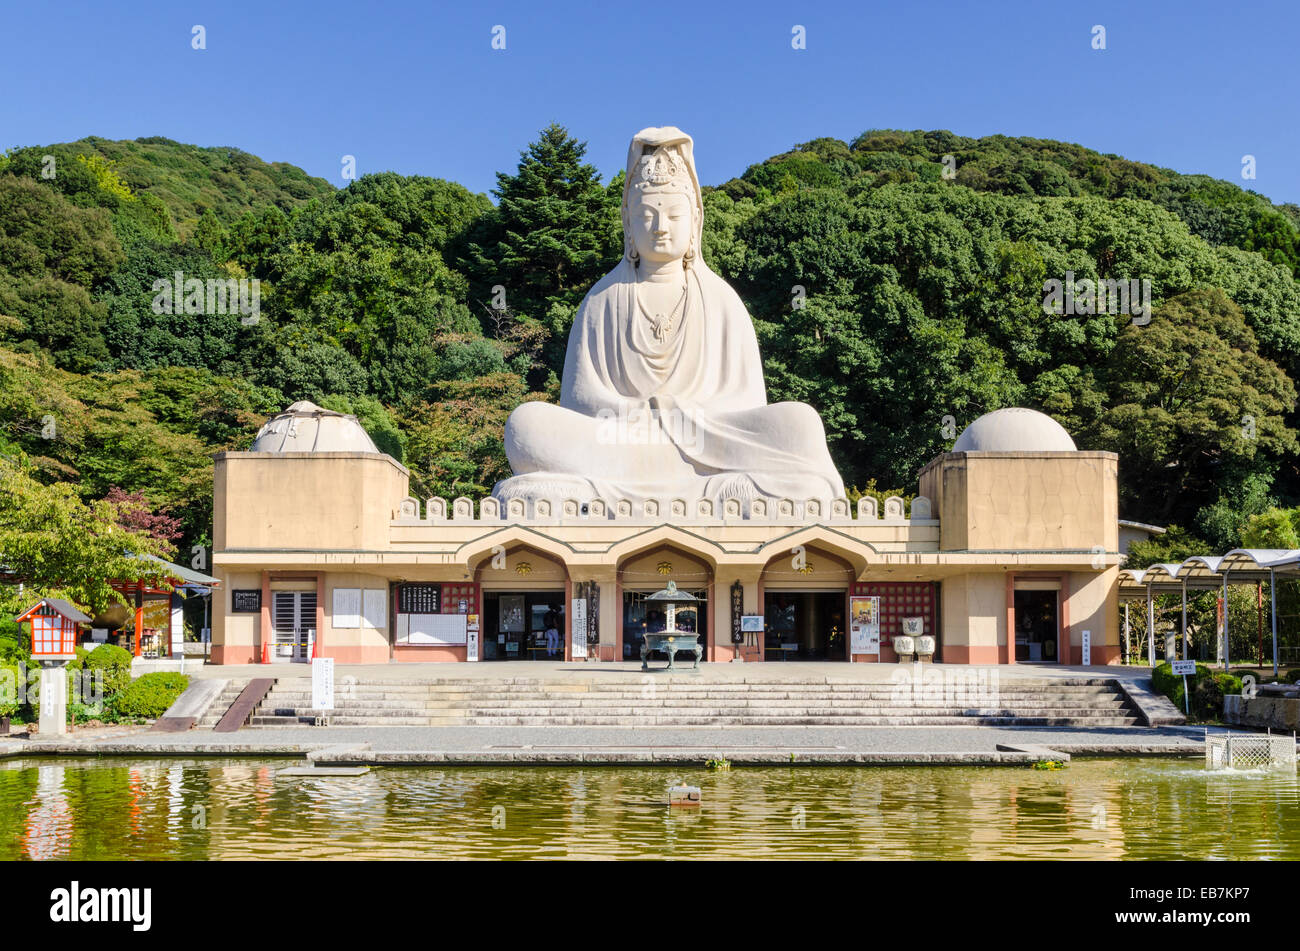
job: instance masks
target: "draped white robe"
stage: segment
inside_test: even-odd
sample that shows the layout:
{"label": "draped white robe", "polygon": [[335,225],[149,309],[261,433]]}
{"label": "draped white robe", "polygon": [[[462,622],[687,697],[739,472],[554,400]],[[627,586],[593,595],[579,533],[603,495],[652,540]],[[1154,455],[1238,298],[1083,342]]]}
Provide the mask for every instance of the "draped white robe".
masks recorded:
{"label": "draped white robe", "polygon": [[505,446],[515,477],[498,483],[493,493],[501,498],[586,497],[612,500],[757,498],[830,499],[844,496],[843,483],[829,455],[821,420],[811,407],[800,403],[767,404],[760,356],[752,322],[736,292],[699,260],[688,270],[685,306],[661,342],[638,305],[636,272],[626,258],[590,290],[576,315],[567,346],[560,404],[527,403],[516,409],[506,425]]}

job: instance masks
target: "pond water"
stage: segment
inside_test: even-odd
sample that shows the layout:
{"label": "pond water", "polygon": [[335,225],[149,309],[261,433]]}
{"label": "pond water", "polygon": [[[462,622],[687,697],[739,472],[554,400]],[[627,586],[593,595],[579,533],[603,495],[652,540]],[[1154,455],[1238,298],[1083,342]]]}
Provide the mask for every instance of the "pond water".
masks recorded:
{"label": "pond water", "polygon": [[[1054,773],[1017,767],[734,768],[728,771],[672,768],[377,768],[355,778],[276,777],[278,771],[301,763],[287,760],[0,760],[0,859],[567,858],[1207,859],[1300,859],[1300,782],[1292,771],[1206,772],[1200,759],[1081,759]],[[702,787],[703,804],[695,809],[667,806],[667,788],[677,780]]]}

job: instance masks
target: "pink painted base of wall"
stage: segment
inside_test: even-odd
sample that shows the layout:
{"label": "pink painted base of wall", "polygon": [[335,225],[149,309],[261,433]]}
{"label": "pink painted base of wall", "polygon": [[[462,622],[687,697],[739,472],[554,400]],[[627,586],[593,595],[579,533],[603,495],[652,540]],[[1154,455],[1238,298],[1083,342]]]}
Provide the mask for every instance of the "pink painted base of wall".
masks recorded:
{"label": "pink painted base of wall", "polygon": [[[393,653],[393,660],[400,662],[466,662],[467,651],[466,647],[412,646],[395,646]],[[388,658],[386,650],[382,659],[369,662],[386,662]]]}
{"label": "pink painted base of wall", "polygon": [[[941,663],[996,665],[1002,663],[1002,648],[997,646],[977,646],[944,645],[940,649]],[[467,650],[463,647],[398,647],[394,649],[393,659],[399,662],[465,662]],[[323,647],[323,656],[334,658],[338,663],[367,664],[387,663],[389,659],[387,647]],[[255,647],[236,645],[214,645],[211,651],[210,664],[258,664],[261,658]],[[1120,664],[1120,648],[1116,645],[1094,645],[1091,650],[1093,665]],[[852,661],[858,663],[897,663],[897,654],[882,646],[882,655],[853,655]],[[744,662],[762,662],[761,651],[753,648],[744,648]],[[1082,647],[1071,645],[1069,665],[1082,664]],[[612,662],[614,649],[611,645],[593,649],[593,654],[599,651],[601,660]],[[728,662],[733,652],[728,646],[715,648],[719,656],[716,662]]]}
{"label": "pink painted base of wall", "polygon": [[939,649],[942,663],[951,664],[973,664],[994,665],[1002,663],[1003,649],[996,645],[984,646],[950,645],[944,644]]}
{"label": "pink painted base of wall", "polygon": [[[1091,665],[1108,665],[1121,663],[1121,651],[1119,645],[1101,645],[1093,643],[1090,649],[1090,655]],[[1082,665],[1082,647],[1078,645],[1071,645],[1069,663],[1073,665]]]}
{"label": "pink painted base of wall", "polygon": [[338,663],[387,663],[389,659],[388,649],[386,645],[376,646],[343,646],[326,644],[320,644],[320,656],[326,658],[332,658]]}
{"label": "pink painted base of wall", "polygon": [[260,659],[254,647],[248,646],[214,644],[211,649],[210,658],[210,664],[248,664],[257,663]]}

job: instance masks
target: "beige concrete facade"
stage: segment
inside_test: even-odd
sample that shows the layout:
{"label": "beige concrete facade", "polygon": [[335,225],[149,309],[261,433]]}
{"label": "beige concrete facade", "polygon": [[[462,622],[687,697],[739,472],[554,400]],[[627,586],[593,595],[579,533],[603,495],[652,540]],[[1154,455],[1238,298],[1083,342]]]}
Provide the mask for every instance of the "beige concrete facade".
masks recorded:
{"label": "beige concrete facade", "polygon": [[[733,646],[732,590],[738,583],[742,614],[763,614],[765,592],[819,592],[878,595],[897,602],[896,614],[923,614],[939,645],[938,661],[957,663],[1014,663],[1014,592],[1019,588],[1057,591],[1060,663],[1081,663],[1084,631],[1089,631],[1092,664],[1118,662],[1116,456],[1089,452],[947,453],[930,462],[920,474],[920,494],[909,504],[892,497],[879,510],[875,501],[762,500],[757,502],[665,499],[634,505],[624,500],[480,501],[411,498],[407,470],[384,454],[367,452],[231,452],[216,457],[214,487],[214,571],[223,584],[214,601],[212,657],[216,663],[257,663],[268,655],[273,593],[297,591],[315,595],[313,628],[316,653],[350,663],[465,660],[467,647],[399,644],[397,585],[431,581],[443,585],[443,613],[455,612],[463,599],[470,614],[483,614],[486,598],[505,593],[549,592],[567,606],[594,581],[597,590],[594,659],[626,660],[622,626],[624,594],[657,590],[669,580],[707,596],[707,661],[763,660],[763,644]],[[379,623],[339,626],[333,613],[336,589],[370,593],[388,605]],[[892,660],[893,613],[882,627],[882,653],[855,657],[859,661]],[[233,592],[261,591],[260,611],[235,612]],[[572,611],[565,608],[566,657],[573,651]]]}

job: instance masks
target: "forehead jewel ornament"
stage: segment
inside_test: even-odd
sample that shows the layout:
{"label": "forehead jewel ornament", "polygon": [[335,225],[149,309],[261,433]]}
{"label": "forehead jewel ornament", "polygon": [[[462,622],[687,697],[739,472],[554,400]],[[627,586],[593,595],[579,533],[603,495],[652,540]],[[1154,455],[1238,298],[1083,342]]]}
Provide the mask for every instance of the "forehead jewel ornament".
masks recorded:
{"label": "forehead jewel ornament", "polygon": [[637,191],[656,190],[669,188],[690,194],[693,189],[692,181],[685,162],[676,148],[668,147],[660,148],[648,146],[634,167],[633,181],[631,187]]}

